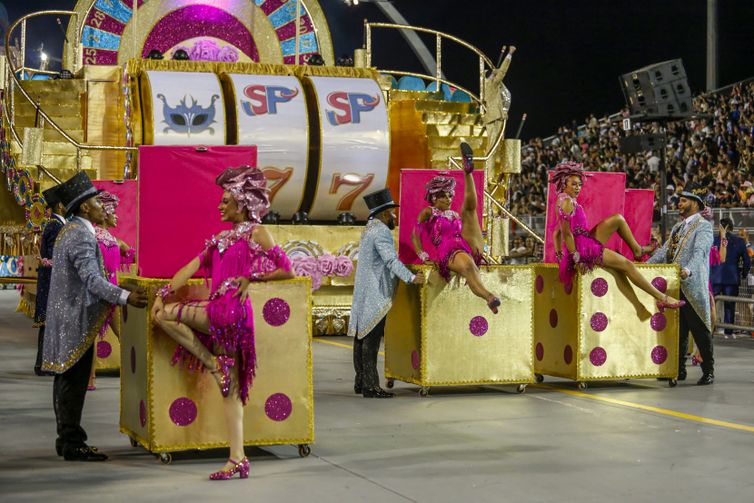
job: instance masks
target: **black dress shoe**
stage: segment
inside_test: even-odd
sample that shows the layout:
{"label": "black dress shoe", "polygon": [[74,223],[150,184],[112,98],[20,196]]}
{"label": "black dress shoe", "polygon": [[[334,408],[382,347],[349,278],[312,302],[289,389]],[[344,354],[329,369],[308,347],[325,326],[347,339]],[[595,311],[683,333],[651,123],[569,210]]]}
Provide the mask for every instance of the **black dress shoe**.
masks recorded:
{"label": "black dress shoe", "polygon": [[394,394],[386,391],[378,387],[376,388],[368,389],[364,389],[362,395],[365,398],[393,398]]}
{"label": "black dress shoe", "polygon": [[697,385],[709,385],[714,383],[714,375],[711,373],[704,373],[702,377],[697,381]]}
{"label": "black dress shoe", "polygon": [[357,394],[362,394],[362,386],[358,384],[354,384],[354,393]]}
{"label": "black dress shoe", "polygon": [[98,452],[97,448],[85,445],[78,447],[66,447],[63,451],[63,456],[66,461],[81,461],[94,462],[105,461],[109,458],[106,454]]}

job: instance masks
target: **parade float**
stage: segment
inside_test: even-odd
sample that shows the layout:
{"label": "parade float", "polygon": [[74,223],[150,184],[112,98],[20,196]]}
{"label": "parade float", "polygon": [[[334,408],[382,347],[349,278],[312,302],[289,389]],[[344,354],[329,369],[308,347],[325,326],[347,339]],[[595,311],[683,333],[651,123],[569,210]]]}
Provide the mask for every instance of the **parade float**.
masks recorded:
{"label": "parade float", "polygon": [[[473,312],[469,291],[456,283],[433,282],[421,288],[401,287],[388,320],[386,336],[386,377],[421,385],[518,384],[520,391],[542,373],[580,380],[674,375],[670,364],[677,353],[677,315],[669,315],[661,331],[655,321],[640,321],[646,335],[664,334],[662,340],[621,347],[622,366],[587,373],[580,364],[603,343],[586,333],[586,317],[599,310],[610,319],[610,332],[627,333],[639,322],[620,315],[626,305],[601,271],[593,280],[607,281],[610,301],[588,298],[589,278],[580,279],[573,294],[559,291],[550,265],[502,267],[511,222],[543,241],[505,209],[508,180],[520,171],[520,142],[503,125],[492,138],[484,121],[486,73],[498,66],[476,47],[453,36],[426,28],[409,28],[435,38],[435,71],[430,74],[374,67],[371,60],[382,48],[372,40],[378,29],[396,35],[406,26],[366,22],[364,46],[353,53],[354,66],[337,66],[325,12],[316,0],[234,0],[227,2],[180,0],[79,1],[73,11],[44,11],[25,16],[10,26],[3,55],[1,152],[4,190],[0,190],[0,255],[26,256],[31,277],[39,234],[49,216],[40,192],[84,169],[101,187],[118,193],[120,224],[110,232],[136,248],[136,263],[121,278],[124,284],[146,286],[151,293],[203,247],[203,239],[223,228],[215,214],[219,191],[211,182],[228,165],[257,164],[270,182],[272,214],[265,223],[292,259],[297,276],[310,277],[278,286],[253,286],[254,305],[265,306],[277,298],[287,305],[292,316],[281,328],[265,318],[266,307],[255,310],[262,349],[269,358],[292,359],[271,364],[269,380],[248,413],[248,444],[294,443],[304,455],[313,439],[311,336],[346,334],[360,234],[368,213],[362,195],[386,187],[406,202],[399,217],[399,235],[413,225],[407,189],[414,171],[461,169],[456,157],[462,140],[474,147],[480,197],[479,215],[486,239],[484,274],[504,298],[501,316]],[[208,421],[222,423],[222,418],[203,415],[216,399],[192,394],[168,359],[173,343],[152,324],[148,311],[124,315],[120,342],[110,334],[97,347],[104,368],[120,367],[122,383],[122,429],[135,441],[158,453],[220,445],[217,439],[203,437]],[[61,73],[30,68],[24,58],[27,30],[41,16],[68,19]],[[442,49],[451,45],[470,54],[477,63],[466,70],[478,84],[473,90],[445,79],[442,69]],[[664,279],[671,292],[678,287],[677,270],[671,266],[646,271]],[[283,392],[271,384],[289,363],[298,369]],[[33,278],[27,276],[20,306],[28,313],[34,301]],[[572,347],[569,363],[556,358],[562,346]],[[281,330],[297,350],[283,351]],[[20,37],[22,51],[11,51],[12,37]],[[474,362],[460,370],[458,362]],[[162,382],[171,390],[163,396]]]}

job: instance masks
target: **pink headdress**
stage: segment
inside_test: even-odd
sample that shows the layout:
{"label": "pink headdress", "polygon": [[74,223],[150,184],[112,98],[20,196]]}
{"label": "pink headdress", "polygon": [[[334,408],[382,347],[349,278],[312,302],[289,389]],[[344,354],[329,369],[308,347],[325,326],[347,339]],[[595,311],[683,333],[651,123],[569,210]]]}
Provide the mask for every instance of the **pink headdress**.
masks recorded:
{"label": "pink headdress", "polygon": [[424,199],[431,204],[436,196],[440,193],[447,193],[451,199],[453,198],[456,184],[455,178],[439,175],[432,178],[425,186],[425,195]]}
{"label": "pink headdress", "polygon": [[555,184],[557,192],[563,192],[565,188],[568,179],[572,176],[579,176],[582,180],[589,175],[585,172],[583,164],[570,161],[563,161],[556,166],[552,171],[551,183]]}
{"label": "pink headdress", "polygon": [[260,223],[262,219],[269,211],[270,204],[266,178],[261,170],[255,167],[242,166],[237,168],[228,168],[216,178],[216,184],[222,187],[225,191],[230,192],[240,209],[247,209],[249,220],[256,223]]}
{"label": "pink headdress", "polygon": [[103,191],[99,192],[97,197],[102,205],[104,212],[108,215],[114,215],[116,207],[118,206],[120,201],[119,197],[107,191]]}

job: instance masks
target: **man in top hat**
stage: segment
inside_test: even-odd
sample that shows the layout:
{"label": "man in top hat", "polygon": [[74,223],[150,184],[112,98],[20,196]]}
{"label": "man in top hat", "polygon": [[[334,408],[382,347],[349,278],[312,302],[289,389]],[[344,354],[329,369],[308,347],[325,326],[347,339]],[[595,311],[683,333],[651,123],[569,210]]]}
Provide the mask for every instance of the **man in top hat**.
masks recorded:
{"label": "man in top hat", "polygon": [[109,283],[104,272],[103,261],[95,236],[94,224],[103,224],[104,212],[96,196],[98,192],[84,172],[80,172],[61,185],[62,200],[67,215],[73,217],[62,229],[55,244],[43,349],[42,371],[55,372],[53,399],[57,423],[56,452],[66,460],[87,461],[104,461],[108,457],[85,443],[87,436],[80,424],[88,380],[93,360],[93,350],[95,338],[106,318],[110,305],[127,303],[142,308],[146,306],[147,300],[144,290],[130,292]]}
{"label": "man in top hat", "polygon": [[703,360],[701,364],[703,375],[696,384],[706,385],[714,383],[714,364],[711,328],[711,312],[709,298],[709,257],[713,239],[712,224],[699,214],[704,208],[704,197],[707,190],[690,182],[680,194],[678,205],[679,214],[683,220],[672,228],[669,239],[649,258],[648,263],[678,263],[681,268],[681,299],[687,303],[680,308],[680,327],[678,379],[683,381],[686,377],[685,359],[689,332],[690,330]]}
{"label": "man in top hat", "polygon": [[65,209],[61,197],[61,186],[57,185],[43,192],[43,196],[52,215],[44,229],[40,244],[40,259],[38,268],[37,289],[34,318],[34,326],[39,328],[38,337],[38,350],[34,369],[35,375],[53,375],[49,372],[43,372],[41,368],[43,353],[43,343],[45,326],[46,312],[51,276],[51,271],[54,247],[57,236],[66,222],[64,215]]}
{"label": "man in top hat", "polygon": [[370,211],[369,218],[360,240],[359,253],[355,277],[352,307],[348,335],[354,337],[353,354],[355,373],[354,392],[366,398],[390,398],[394,394],[384,391],[379,385],[379,377],[376,366],[378,351],[384,332],[386,317],[391,307],[398,278],[409,284],[424,284],[424,274],[420,272],[414,275],[398,258],[392,232],[395,227],[395,215],[393,209],[399,206],[393,201],[390,191],[386,188],[366,195],[364,199]]}

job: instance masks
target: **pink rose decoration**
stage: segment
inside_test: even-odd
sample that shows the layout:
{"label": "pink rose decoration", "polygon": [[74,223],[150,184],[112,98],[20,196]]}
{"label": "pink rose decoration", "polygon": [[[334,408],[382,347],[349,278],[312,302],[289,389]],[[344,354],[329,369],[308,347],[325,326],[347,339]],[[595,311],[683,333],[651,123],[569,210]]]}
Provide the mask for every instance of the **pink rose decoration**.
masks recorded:
{"label": "pink rose decoration", "polygon": [[334,274],[336,257],[330,254],[325,254],[317,258],[319,269],[319,271],[322,276],[330,276]]}
{"label": "pink rose decoration", "polygon": [[237,62],[239,59],[239,55],[237,50],[230,46],[225,46],[220,49],[218,56],[218,60],[222,62]]}
{"label": "pink rose decoration", "polygon": [[208,40],[200,40],[195,43],[190,52],[190,59],[195,61],[199,60],[204,61],[217,61],[217,57],[219,53],[220,49],[214,41]]}
{"label": "pink rose decoration", "polygon": [[322,277],[320,272],[317,257],[305,256],[303,257],[297,257],[293,259],[292,264],[293,271],[296,276],[307,276],[312,278],[312,290],[317,290],[321,285],[321,281]]}
{"label": "pink rose decoration", "polygon": [[354,268],[352,260],[347,256],[341,255],[335,258],[335,275],[341,277],[351,276]]}

